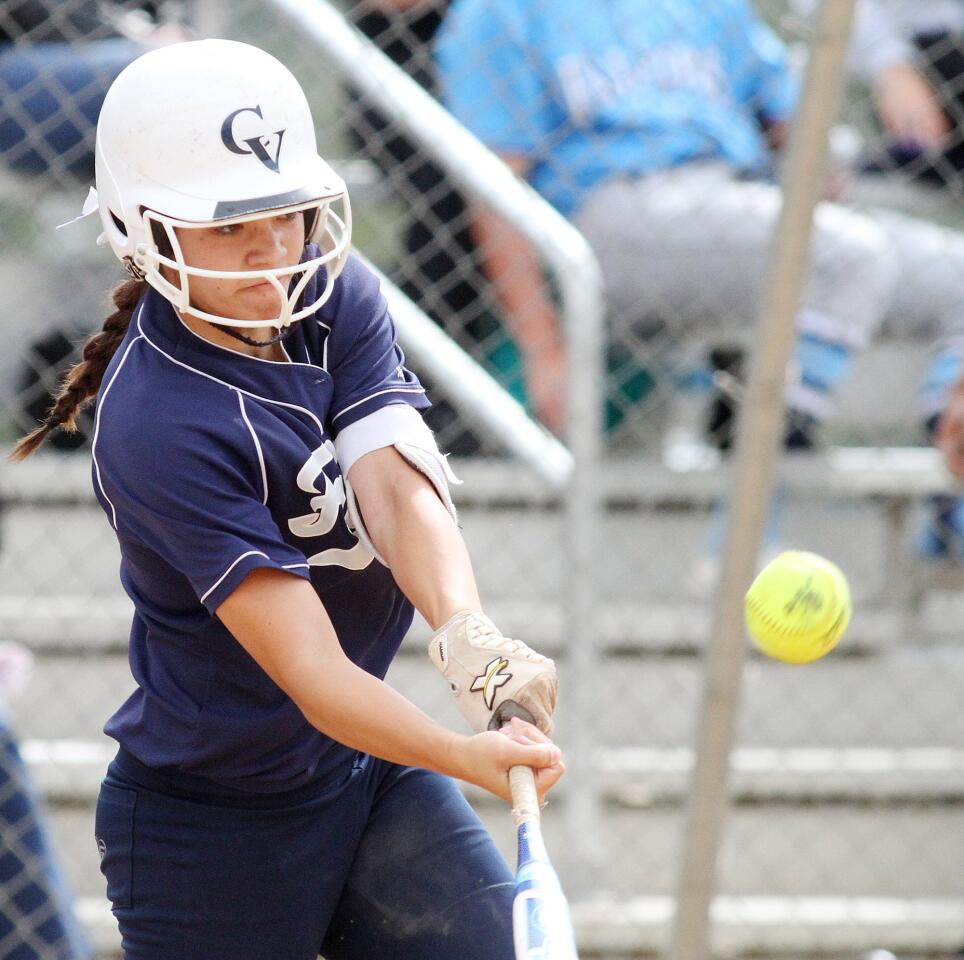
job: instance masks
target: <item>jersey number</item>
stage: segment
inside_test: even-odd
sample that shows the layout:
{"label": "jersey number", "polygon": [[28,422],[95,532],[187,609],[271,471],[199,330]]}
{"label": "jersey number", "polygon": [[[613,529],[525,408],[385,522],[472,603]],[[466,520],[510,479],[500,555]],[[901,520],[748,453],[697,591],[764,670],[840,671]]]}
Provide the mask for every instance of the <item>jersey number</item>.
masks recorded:
{"label": "jersey number", "polygon": [[[311,498],[310,507],[315,512],[288,520],[289,528],[294,535],[306,538],[318,537],[330,533],[338,522],[346,503],[346,495],[342,475],[332,481],[324,472],[324,467],[335,460],[334,444],[326,439],[311,455],[298,473],[297,484],[302,491],[316,495]],[[355,545],[348,549],[336,548],[325,549],[306,559],[310,566],[338,566],[353,570],[359,570],[368,566],[374,558],[370,550],[356,538]],[[315,486],[320,477],[322,490]]]}

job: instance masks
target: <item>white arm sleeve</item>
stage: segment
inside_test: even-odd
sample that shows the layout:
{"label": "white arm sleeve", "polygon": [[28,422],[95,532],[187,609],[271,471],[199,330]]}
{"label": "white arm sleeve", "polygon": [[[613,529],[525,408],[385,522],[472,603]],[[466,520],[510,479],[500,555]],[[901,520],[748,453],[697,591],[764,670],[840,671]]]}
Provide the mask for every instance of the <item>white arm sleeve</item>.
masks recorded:
{"label": "white arm sleeve", "polygon": [[348,521],[353,532],[384,566],[389,566],[376,549],[366,528],[354,492],[348,479],[348,473],[356,461],[369,452],[393,445],[408,463],[428,478],[453,519],[458,518],[448,485],[461,483],[449,466],[446,457],[439,449],[434,436],[417,410],[406,404],[391,404],[351,424],[340,432],[335,441],[336,455],[344,478]]}

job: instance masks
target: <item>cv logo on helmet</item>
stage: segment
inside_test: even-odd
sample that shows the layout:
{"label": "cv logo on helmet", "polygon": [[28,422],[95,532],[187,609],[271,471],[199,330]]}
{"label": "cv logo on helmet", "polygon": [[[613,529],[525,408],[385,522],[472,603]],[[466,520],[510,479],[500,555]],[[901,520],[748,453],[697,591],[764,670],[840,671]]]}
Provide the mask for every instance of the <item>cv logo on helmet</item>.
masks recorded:
{"label": "cv logo on helmet", "polygon": [[279,158],[282,141],[285,129],[275,131],[273,136],[277,137],[273,158],[268,151],[268,147],[271,141],[268,135],[245,138],[242,142],[247,145],[247,149],[240,147],[235,137],[234,130],[235,119],[241,114],[252,113],[263,119],[262,109],[258,105],[254,107],[241,108],[228,115],[222,123],[221,134],[222,141],[227,148],[234,153],[241,155],[250,154],[256,156],[263,165],[274,172],[279,172]]}

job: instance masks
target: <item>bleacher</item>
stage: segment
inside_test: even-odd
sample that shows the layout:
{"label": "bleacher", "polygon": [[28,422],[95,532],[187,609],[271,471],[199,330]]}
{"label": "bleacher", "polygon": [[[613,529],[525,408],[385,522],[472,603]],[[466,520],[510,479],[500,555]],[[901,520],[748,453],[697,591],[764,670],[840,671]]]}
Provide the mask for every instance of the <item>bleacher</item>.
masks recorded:
{"label": "bleacher", "polygon": [[[964,680],[964,657],[946,620],[962,603],[948,588],[964,574],[919,563],[902,538],[922,497],[947,488],[947,480],[932,451],[918,448],[837,449],[797,462],[784,475],[791,542],[833,553],[851,577],[857,604],[852,628],[830,659],[802,670],[754,658],[747,669],[739,746],[733,757],[733,807],[723,855],[721,895],[715,905],[717,949],[731,956],[851,956],[870,945],[883,944],[908,956],[938,955],[953,948],[964,930],[958,859],[947,854],[961,845],[964,790],[964,723],[952,705]],[[728,482],[725,469],[679,471],[648,459],[626,459],[599,468],[608,511],[601,537],[598,689],[603,707],[595,721],[594,774],[598,780],[605,821],[596,829],[601,861],[587,868],[573,854],[565,808],[574,784],[563,782],[545,815],[548,841],[571,897],[585,957],[652,956],[666,940],[691,756],[691,738],[712,597],[694,597],[684,575],[703,545],[708,509]],[[130,605],[106,578],[116,559],[109,529],[91,497],[86,457],[46,455],[4,471],[0,486],[4,540],[0,633],[34,648],[38,671],[28,696],[13,706],[26,757],[45,793],[56,840],[79,900],[79,909],[106,957],[117,955],[117,937],[105,903],[91,831],[92,805],[111,746],[98,729],[130,684],[124,649]],[[490,612],[507,633],[519,635],[558,658],[564,690],[576,679],[566,674],[568,638],[559,603],[564,536],[558,498],[508,460],[458,462],[460,514]],[[418,623],[390,674],[390,680],[431,714],[458,725],[446,691],[424,659],[425,626]],[[45,602],[10,589],[30,570],[49,569],[54,585],[65,562],[88,567],[102,584],[86,595],[53,588]],[[493,799],[468,791],[510,860],[513,837],[506,813]],[[508,537],[533,544],[531,557],[494,549]],[[908,691],[929,690],[928,710],[908,706]],[[854,855],[870,833],[877,837],[872,857]],[[669,529],[675,542],[651,563],[655,544],[666,544]],[[950,718],[937,738],[931,728],[933,716]],[[561,741],[568,722],[563,699]],[[619,550],[603,549],[618,536]],[[838,715],[822,727],[816,718]]]}
{"label": "bleacher", "polygon": [[[929,496],[955,490],[934,451],[919,444],[915,392],[928,344],[883,340],[862,357],[817,455],[783,460],[778,481],[785,505],[775,540],[766,545],[811,548],[837,560],[852,582],[856,609],[851,628],[830,658],[805,668],[791,668],[753,656],[747,664],[714,920],[713,950],[719,957],[851,960],[872,947],[886,947],[904,960],[945,957],[964,943],[964,741],[962,620],[964,568],[919,559],[915,542]],[[597,539],[597,674],[588,678],[570,670],[569,650],[587,638],[572,636],[565,621],[566,532],[561,500],[521,464],[487,456],[454,463],[465,483],[455,494],[488,611],[502,628],[557,658],[562,674],[559,741],[581,720],[567,711],[567,693],[580,683],[593,683],[600,709],[592,721],[595,746],[591,760],[602,811],[600,823],[581,825],[582,843],[568,815],[582,782],[564,779],[544,813],[548,844],[572,903],[583,958],[655,957],[668,944],[714,587],[693,573],[708,552],[719,498],[728,490],[729,470],[697,443],[693,419],[683,423],[682,442],[642,411],[629,416],[597,475],[607,505]],[[35,680],[10,710],[26,759],[45,798],[55,846],[76,897],[77,910],[104,960],[121,956],[92,837],[93,803],[113,745],[101,734],[102,723],[132,685],[125,655],[131,606],[116,582],[117,550],[90,488],[88,456],[41,454],[22,465],[0,467],[0,639],[23,642],[36,654]],[[97,317],[116,266],[93,247],[91,230],[53,232],[53,225],[78,213],[84,190],[56,193],[0,171],[5,237],[0,268],[9,300],[0,327],[7,349],[0,359],[0,381],[7,401],[17,361],[33,334],[61,320]],[[272,4],[196,4],[220,31],[280,47],[310,86],[326,156],[346,156],[342,78],[311,43],[292,40]],[[359,247],[387,269],[412,267],[399,248],[403,204],[426,205],[424,196],[407,197],[369,161],[354,157],[335,163],[351,185]],[[432,715],[459,728],[449,695],[424,657],[425,625],[418,621],[391,672],[390,681]],[[470,787],[468,794],[510,861],[514,863],[513,832],[503,805]],[[924,212],[912,187],[905,207],[959,225],[960,214],[938,193]],[[9,409],[3,411],[4,442],[14,435]],[[482,360],[491,344],[471,342]],[[785,3],[766,3],[779,16]]]}

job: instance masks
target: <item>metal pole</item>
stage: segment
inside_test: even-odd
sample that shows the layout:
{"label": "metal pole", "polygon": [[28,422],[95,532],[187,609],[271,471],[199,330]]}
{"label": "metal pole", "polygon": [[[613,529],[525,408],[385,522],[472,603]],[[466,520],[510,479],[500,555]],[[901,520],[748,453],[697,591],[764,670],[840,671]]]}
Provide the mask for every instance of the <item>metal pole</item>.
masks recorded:
{"label": "metal pole", "polygon": [[563,315],[568,389],[567,440],[574,463],[566,493],[564,543],[566,551],[564,592],[566,668],[561,705],[566,723],[564,729],[568,774],[572,787],[566,801],[566,828],[573,848],[581,864],[583,887],[595,889],[601,860],[600,827],[601,802],[593,767],[593,752],[598,741],[594,719],[600,708],[598,588],[597,577],[604,507],[598,473],[602,466],[604,355],[602,279],[593,257],[577,271],[558,274],[562,298],[567,308]]}
{"label": "metal pole", "polygon": [[825,179],[828,131],[838,109],[846,51],[855,0],[824,0],[817,15],[801,99],[791,134],[783,187],[783,201],[772,262],[766,278],[755,353],[740,422],[735,466],[729,497],[730,517],[705,679],[693,777],[689,796],[671,956],[675,960],[706,960],[711,905],[716,883],[716,863],[727,799],[728,771],[738,707],[746,645],[742,597],[752,577],[770,495],[784,412],[785,373],[795,336],[795,319],[808,262],[812,217]]}
{"label": "metal pole", "polygon": [[437,384],[451,396],[461,412],[470,420],[499,436],[514,455],[554,490],[563,491],[568,489],[574,466],[572,454],[558,439],[531,419],[519,403],[472,357],[457,344],[372,263],[364,257],[361,258],[379,279],[402,345],[418,368],[426,370]]}
{"label": "metal pole", "polygon": [[598,672],[598,649],[595,576],[597,541],[603,510],[601,488],[597,476],[601,461],[604,312],[603,285],[597,260],[582,234],[530,187],[514,176],[508,167],[411,78],[346,21],[344,15],[327,0],[272,0],[273,6],[300,28],[302,37],[312,40],[371,100],[428,151],[467,194],[491,207],[533,244],[556,279],[560,293],[560,311],[566,347],[568,401],[566,439],[573,458],[565,506],[566,579],[561,600],[565,613],[567,666],[574,681],[566,686],[562,710],[567,720],[565,738],[569,782],[573,785],[567,804],[567,820],[576,850],[587,869],[600,850],[592,834],[599,824],[597,779],[592,775],[593,719],[599,703],[594,691]]}

